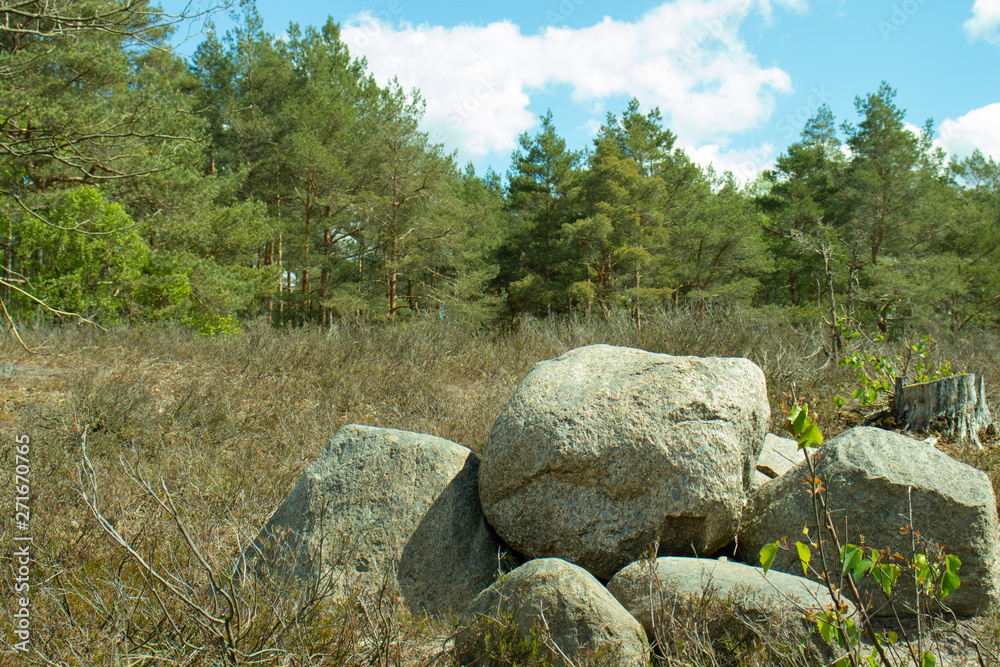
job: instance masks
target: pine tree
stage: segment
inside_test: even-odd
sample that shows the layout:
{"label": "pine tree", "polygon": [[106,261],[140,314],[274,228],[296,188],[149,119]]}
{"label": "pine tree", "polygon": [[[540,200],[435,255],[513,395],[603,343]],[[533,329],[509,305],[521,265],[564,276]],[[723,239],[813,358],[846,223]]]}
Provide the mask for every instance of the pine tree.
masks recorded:
{"label": "pine tree", "polygon": [[368,236],[376,253],[379,281],[385,288],[386,315],[393,319],[401,308],[400,298],[411,311],[419,310],[417,295],[427,284],[427,274],[436,264],[433,250],[456,231],[454,190],[451,184],[454,172],[451,156],[445,155],[439,145],[431,144],[427,134],[418,128],[425,104],[416,92],[407,95],[395,81],[378,96],[379,127],[371,141],[377,160],[370,202]]}
{"label": "pine tree", "polygon": [[575,222],[580,216],[577,179],[580,154],[567,149],[565,140],[557,134],[551,110],[540,118],[542,126],[533,138],[525,132],[519,138],[519,148],[513,152],[506,200],[515,219],[503,248],[499,280],[502,287],[508,290],[509,304],[513,311],[543,314],[553,311],[564,311],[568,306],[567,290],[579,273],[579,268],[569,265],[562,239],[563,224]]}
{"label": "pine tree", "polygon": [[846,174],[844,192],[850,206],[851,227],[845,231],[850,241],[849,277],[846,307],[848,317],[862,317],[855,307],[855,297],[866,306],[865,318],[871,317],[880,330],[887,331],[891,320],[908,315],[906,306],[924,302],[927,296],[911,292],[927,275],[934,275],[941,267],[921,266],[921,253],[926,251],[928,242],[943,228],[931,211],[933,194],[942,181],[943,155],[932,150],[930,120],[919,136],[905,127],[905,112],[894,104],[896,92],[884,81],[877,92],[855,100],[855,107],[862,119],[857,126],[846,123],[843,127],[852,154]]}
{"label": "pine tree", "polygon": [[863,118],[857,126],[846,123],[843,127],[852,155],[847,175],[847,190],[859,228],[865,239],[871,265],[876,265],[882,252],[898,249],[906,233],[906,228],[913,222],[909,211],[919,195],[920,175],[918,171],[922,154],[922,139],[905,127],[905,110],[899,109],[894,102],[896,91],[883,82],[877,92],[855,100],[855,109]]}
{"label": "pine tree", "polygon": [[762,238],[763,218],[755,209],[752,199],[736,185],[731,175],[727,175],[715,184],[715,191],[677,225],[671,229],[669,248],[671,274],[676,283],[676,298],[678,303],[682,297],[702,310],[710,303],[751,303],[760,287],[760,278],[773,271],[773,263]]}
{"label": "pine tree", "polygon": [[[283,173],[292,181],[286,200],[288,213],[296,219],[300,226],[292,235],[298,247],[297,275],[306,318],[318,317],[322,324],[329,325],[335,312],[331,299],[337,275],[343,276],[346,268],[335,249],[341,242],[358,235],[363,223],[357,213],[377,172],[374,167],[373,146],[366,146],[365,141],[377,132],[377,126],[367,121],[361,107],[377,106],[377,86],[366,76],[364,62],[352,59],[345,44],[341,41],[339,27],[330,19],[320,31],[309,27],[303,34],[293,24],[283,53],[292,62],[294,76],[292,88],[281,113],[291,121],[292,129],[281,144]],[[315,269],[319,271],[319,290],[313,287]]]}
{"label": "pine tree", "polygon": [[839,346],[839,336],[836,294],[843,291],[844,276],[836,276],[835,272],[842,268],[846,242],[841,232],[848,221],[845,212],[846,203],[841,193],[847,161],[836,132],[833,114],[828,106],[823,105],[804,127],[799,141],[791,145],[776,161],[775,169],[763,174],[769,189],[758,201],[767,218],[765,238],[775,262],[775,273],[765,283],[767,291],[764,298],[769,302],[811,310],[814,303],[825,315],[835,346]]}
{"label": "pine tree", "polygon": [[1000,273],[996,269],[1000,256],[1000,164],[977,149],[969,157],[952,163],[949,168],[953,191],[957,199],[956,214],[947,231],[940,236],[937,252],[952,252],[957,259],[962,291],[949,295],[939,309],[948,315],[955,328],[961,330],[971,324],[992,327],[1000,326]]}
{"label": "pine tree", "polygon": [[[22,247],[29,223],[47,225],[55,232],[66,231],[45,216],[61,212],[72,189],[95,185],[116,189],[116,197],[130,207],[138,201],[129,192],[141,179],[165,172],[196,144],[200,131],[188,113],[190,107],[182,90],[169,86],[163,72],[178,71],[178,63],[166,46],[173,20],[143,0],[123,5],[113,0],[33,0],[0,6],[0,214],[7,232],[2,276],[3,300],[24,296],[21,306],[38,304],[22,272],[28,248]],[[80,218],[71,229],[76,234],[97,234],[96,222]]]}
{"label": "pine tree", "polygon": [[667,187],[664,178],[672,167],[674,136],[662,127],[659,109],[654,109],[646,115],[639,113],[639,101],[633,98],[620,120],[611,113],[595,140],[595,151],[590,155],[588,171],[581,178],[582,198],[586,203],[586,218],[564,225],[563,235],[575,262],[586,267],[586,276],[571,286],[570,300],[588,307],[595,301],[606,318],[613,307],[628,305],[635,320],[641,323],[641,303],[661,301],[664,287],[659,273],[649,274],[655,253],[660,253],[665,242],[664,207]]}

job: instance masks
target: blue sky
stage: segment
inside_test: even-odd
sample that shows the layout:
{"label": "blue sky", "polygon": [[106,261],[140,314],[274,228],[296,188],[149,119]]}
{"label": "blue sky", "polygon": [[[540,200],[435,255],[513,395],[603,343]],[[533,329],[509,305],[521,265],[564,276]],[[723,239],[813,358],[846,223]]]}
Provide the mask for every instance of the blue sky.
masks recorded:
{"label": "blue sky", "polygon": [[[320,25],[333,16],[354,56],[365,56],[375,77],[384,82],[395,76],[406,88],[419,87],[428,104],[423,127],[449,151],[457,151],[460,165],[472,160],[481,174],[488,165],[505,174],[519,134],[537,130],[539,116],[551,107],[558,130],[573,149],[589,145],[607,112],[621,113],[632,95],[646,108],[660,107],[666,125],[678,135],[678,143],[699,163],[731,171],[742,181],[749,180],[798,138],[803,123],[825,102],[840,122],[857,122],[854,97],[876,91],[883,79],[898,91],[896,101],[916,128],[933,118],[936,142],[953,156],[966,156],[975,146],[1000,161],[1000,0],[674,0],[666,2],[575,0],[510,1],[503,3],[447,3],[428,0],[256,0],[267,30],[279,36],[292,20],[302,25]],[[200,38],[196,28],[180,50],[191,52]],[[176,11],[185,4],[182,0],[161,0],[165,11]],[[214,17],[221,31],[231,24],[224,15]]]}

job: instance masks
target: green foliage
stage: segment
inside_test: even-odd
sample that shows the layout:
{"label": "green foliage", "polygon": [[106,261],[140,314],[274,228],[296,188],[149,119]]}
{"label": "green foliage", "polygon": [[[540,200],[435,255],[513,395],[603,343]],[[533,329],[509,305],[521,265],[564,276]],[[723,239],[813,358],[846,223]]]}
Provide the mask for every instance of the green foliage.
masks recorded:
{"label": "green foliage", "polygon": [[231,315],[222,315],[206,313],[186,317],[182,320],[183,324],[195,331],[200,335],[208,338],[227,337],[238,333],[242,330],[238,321]]}
{"label": "green foliage", "polygon": [[[873,405],[881,398],[887,398],[894,390],[894,380],[898,372],[890,359],[883,355],[879,355],[862,349],[850,351],[837,363],[843,367],[849,367],[856,371],[859,386],[852,390],[851,396],[863,405]],[[859,332],[850,330],[846,324],[839,322],[838,327],[845,339],[849,341],[860,336]],[[842,407],[844,403],[842,398],[838,396],[834,399],[838,407]],[[884,338],[879,334],[874,340],[880,343]]]}
{"label": "green foliage", "polygon": [[[867,342],[856,324],[841,318],[836,324],[847,347],[844,355],[838,362],[841,367],[848,367],[857,372],[857,386],[851,390],[851,396],[862,405],[871,405],[888,400],[895,390],[895,378],[905,378],[910,374],[914,382],[925,382],[953,375],[953,368],[950,360],[944,360],[935,365],[925,362],[933,344],[931,336],[927,334],[915,343],[908,344],[905,356],[899,355],[894,358],[871,349],[885,340],[884,334],[877,334]],[[838,408],[844,406],[845,402],[842,396],[838,395],[833,398]],[[916,362],[911,372],[910,366],[915,356]]]}
{"label": "green foliage", "polygon": [[841,194],[847,161],[836,133],[834,118],[828,106],[823,105],[804,127],[799,141],[793,144],[777,159],[775,170],[764,172],[763,181],[769,187],[758,199],[758,205],[767,217],[764,224],[765,240],[775,260],[775,272],[764,279],[768,301],[796,306],[820,299],[828,286],[825,272],[832,272],[831,258],[841,251],[843,240],[841,230],[846,214],[846,205]]}
{"label": "green foliage", "polygon": [[760,561],[765,574],[770,568],[775,558],[780,547],[780,540],[766,545],[760,550]]}
{"label": "green foliage", "polygon": [[717,192],[710,196],[706,194],[704,204],[695,209],[670,231],[670,270],[677,283],[678,296],[684,296],[695,304],[719,303],[726,305],[737,303],[750,304],[760,287],[759,278],[773,270],[773,264],[762,239],[763,218],[753,208],[751,202],[732,180],[724,180]]}
{"label": "green foliage", "polygon": [[[121,204],[109,202],[96,187],[87,186],[68,191],[54,198],[35,215],[11,213],[19,228],[17,264],[29,287],[31,295],[53,310],[84,315],[105,324],[138,319],[230,318],[248,309],[256,297],[266,291],[262,280],[267,273],[252,268],[222,264],[209,256],[205,259],[185,250],[170,251],[170,246],[185,247],[175,241],[153,252]],[[42,308],[39,303],[22,297],[11,304],[14,309]],[[215,249],[216,257],[226,249],[220,246]],[[198,244],[187,242],[188,247],[198,249]],[[194,235],[188,230],[189,241]]]}
{"label": "green foliage", "polygon": [[803,404],[793,406],[786,422],[786,428],[793,434],[797,441],[797,446],[799,450],[810,448],[817,448],[823,444],[823,436],[819,429],[809,416],[808,406]]}
{"label": "green foliage", "polygon": [[910,352],[916,355],[919,360],[916,364],[915,371],[914,382],[919,383],[925,382],[950,376],[954,374],[951,362],[947,359],[942,361],[935,367],[929,364],[924,361],[928,353],[932,341],[930,335],[925,335],[919,342],[908,346],[908,357]]}
{"label": "green foliage", "polygon": [[149,260],[136,284],[136,303],[133,309],[134,319],[150,321],[178,320],[186,316],[191,307],[192,288],[190,279],[191,269],[179,255],[155,251],[149,254]]}
{"label": "green foliage", "polygon": [[667,237],[664,223],[666,184],[673,156],[674,135],[662,127],[659,109],[654,109],[645,115],[640,113],[638,100],[632,99],[620,120],[610,113],[595,142],[595,152],[590,156],[588,173],[581,176],[581,191],[587,202],[585,207],[586,217],[563,225],[562,240],[571,263],[587,268],[583,279],[569,286],[569,302],[589,310],[595,302],[606,316],[610,309],[628,305],[638,315],[640,304],[661,302],[668,286],[666,271],[656,270],[654,249],[663,245]]}
{"label": "green foliage", "polygon": [[83,187],[68,192],[41,208],[39,216],[10,211],[19,231],[18,246],[20,272],[29,280],[34,296],[50,307],[59,310],[86,314],[112,322],[127,314],[136,298],[136,286],[149,255],[149,248],[139,236],[135,225],[122,206],[105,200],[97,188]]}

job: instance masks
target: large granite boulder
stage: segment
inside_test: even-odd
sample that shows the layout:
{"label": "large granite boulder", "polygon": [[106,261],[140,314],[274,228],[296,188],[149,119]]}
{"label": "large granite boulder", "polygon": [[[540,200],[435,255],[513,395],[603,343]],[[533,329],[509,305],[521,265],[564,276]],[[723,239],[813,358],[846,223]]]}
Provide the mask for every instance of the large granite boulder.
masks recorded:
{"label": "large granite boulder", "polygon": [[461,664],[490,665],[516,665],[530,657],[545,656],[557,665],[577,664],[582,659],[599,659],[601,665],[628,667],[649,664],[649,646],[643,628],[591,574],[579,567],[558,558],[531,560],[504,576],[476,598],[470,608],[475,618],[456,635],[455,648]]}
{"label": "large granite boulder", "polygon": [[[654,561],[642,560],[625,567],[608,582],[607,589],[643,626],[650,637],[663,638],[674,629],[678,617],[704,616],[704,623],[712,639],[746,640],[763,633],[774,649],[791,650],[816,631],[815,615],[834,606],[827,587],[804,578],[772,570],[765,575],[761,568],[724,560],[666,557]],[[808,639],[810,650],[817,655],[826,656],[830,650],[819,636]],[[849,600],[842,598],[847,604],[847,614],[853,614],[855,610]]]}
{"label": "large granite boulder", "polygon": [[[858,427],[838,435],[819,448],[814,459],[817,475],[825,485],[828,506],[841,530],[840,541],[858,544],[863,537],[864,545],[912,558],[911,533],[906,529],[912,509],[913,526],[922,541],[939,546],[962,561],[958,572],[962,585],[943,602],[959,615],[972,615],[1000,607],[1000,535],[994,491],[986,474],[955,460],[927,443],[876,428]],[[738,555],[747,562],[758,562],[760,548],[780,538],[798,539],[807,524],[813,537],[818,536],[812,500],[803,483],[809,474],[805,463],[756,489],[749,497],[738,539]],[[787,572],[802,571],[794,549],[780,550],[771,568]],[[894,589],[899,596],[898,610],[905,614],[912,609],[912,579],[901,578]],[[862,596],[880,603],[884,598],[876,583],[866,576],[859,587]],[[838,554],[828,540],[828,558],[840,573]],[[918,544],[917,553],[932,553],[933,547]],[[877,608],[887,615],[893,613],[889,607],[878,603]]]}
{"label": "large granite boulder", "polygon": [[479,458],[467,448],[434,436],[348,424],[336,434],[272,516],[238,566],[260,572],[266,568],[311,583],[329,583],[335,594],[375,589],[393,578],[409,609],[416,611],[462,613],[472,599],[496,579],[502,546],[484,519],[478,497]]}
{"label": "large granite boulder", "polygon": [[483,453],[479,487],[485,515],[502,539],[514,549],[535,557],[560,557],[581,566],[604,580],[657,545],[659,555],[709,555],[733,539],[767,429],[770,414],[762,370],[746,359],[678,357],[604,345],[594,345],[573,350],[556,359],[539,363],[526,376],[493,427]]}

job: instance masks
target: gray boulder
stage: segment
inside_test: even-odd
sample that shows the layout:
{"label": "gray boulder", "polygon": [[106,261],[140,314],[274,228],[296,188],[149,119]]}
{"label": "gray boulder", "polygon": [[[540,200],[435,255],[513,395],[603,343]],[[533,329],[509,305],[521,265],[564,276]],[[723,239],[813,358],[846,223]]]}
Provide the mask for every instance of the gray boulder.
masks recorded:
{"label": "gray boulder", "polygon": [[[725,632],[739,635],[753,633],[751,626],[761,631],[767,628],[772,642],[783,636],[792,648],[816,629],[815,622],[806,619],[807,614],[815,614],[832,607],[831,597],[825,586],[807,579],[772,570],[765,575],[761,568],[722,560],[669,557],[636,562],[624,568],[608,582],[607,589],[642,625],[650,637],[661,637],[672,630],[667,622],[677,616],[702,613],[707,616],[709,632],[717,638]],[[854,614],[853,604],[846,600],[848,614]],[[814,643],[815,650],[824,647],[820,640]]]}
{"label": "gray boulder", "polygon": [[[926,443],[880,429],[859,426],[825,442],[814,459],[817,475],[825,484],[828,506],[841,530],[840,541],[858,544],[863,537],[867,546],[912,558],[911,535],[904,531],[912,505],[913,526],[921,539],[962,560],[958,573],[962,585],[943,602],[959,615],[973,615],[1000,606],[1000,532],[994,492],[986,474],[955,460]],[[758,562],[760,548],[780,538],[798,539],[805,524],[813,537],[819,536],[811,498],[803,484],[809,473],[805,463],[760,487],[750,495],[739,534],[739,557],[748,562]],[[913,579],[900,578],[895,588],[900,613],[912,613]],[[865,577],[859,588],[863,598],[875,600],[881,613],[892,614],[890,607],[881,604],[884,595],[870,577]],[[801,571],[794,549],[779,551],[772,568],[787,572]],[[831,541],[827,541],[827,556],[839,571],[839,560]],[[918,544],[918,553],[933,553],[927,546]],[[814,554],[813,564],[820,562]]]}
{"label": "gray boulder", "polygon": [[759,486],[774,478],[786,473],[796,465],[804,460],[805,456],[804,450],[799,450],[796,441],[788,438],[784,438],[768,433],[765,437],[763,448],[756,465],[755,481],[754,486]]}
{"label": "gray boulder", "polygon": [[239,567],[294,576],[312,585],[329,584],[334,594],[378,589],[386,580],[398,588],[409,609],[443,613],[464,611],[471,600],[496,579],[502,546],[485,521],[478,498],[478,457],[467,448],[434,436],[350,424],[339,431],[301,478],[244,555]]}
{"label": "gray boulder", "polygon": [[649,663],[649,645],[642,627],[592,575],[579,567],[558,558],[531,560],[504,576],[476,598],[470,608],[475,618],[458,632],[455,642],[456,653],[462,664],[489,665],[519,664],[535,652],[550,659],[557,665],[575,664],[582,658],[599,658],[602,665],[630,667]]}
{"label": "gray boulder", "polygon": [[539,363],[526,376],[493,427],[483,453],[479,485],[484,513],[502,539],[516,549],[533,557],[563,557],[605,580],[658,544],[660,555],[708,555],[733,540],[770,416],[763,372],[747,359],[678,357],[604,345],[594,345],[573,350],[556,359]]}

